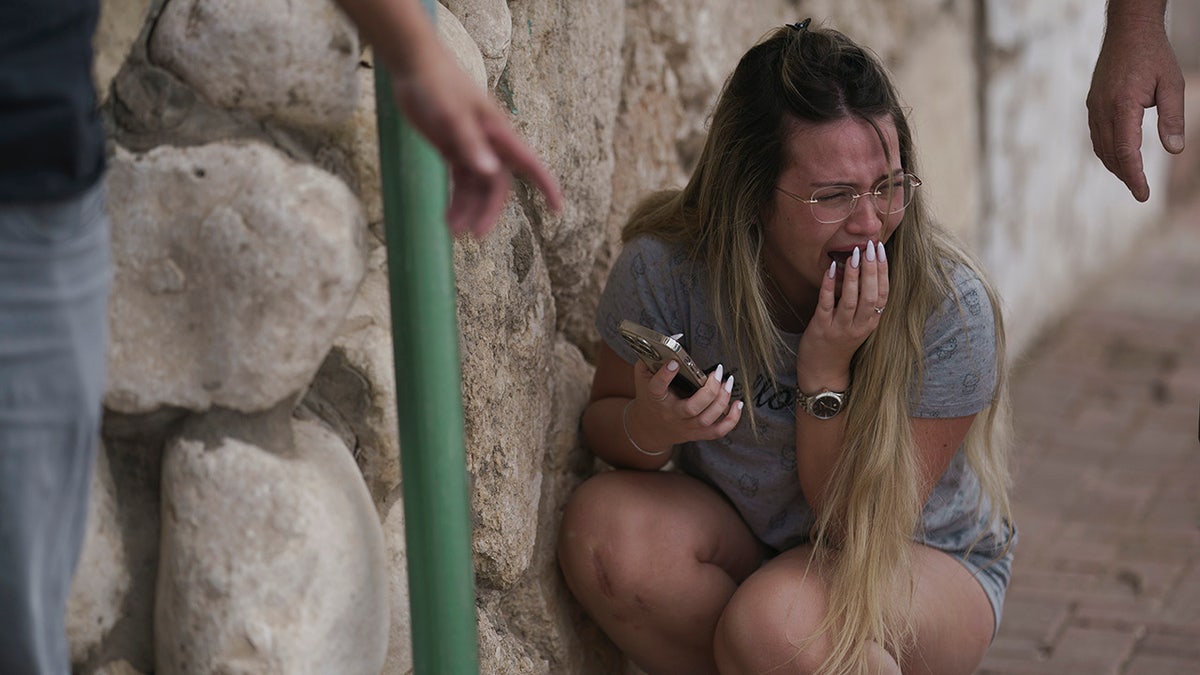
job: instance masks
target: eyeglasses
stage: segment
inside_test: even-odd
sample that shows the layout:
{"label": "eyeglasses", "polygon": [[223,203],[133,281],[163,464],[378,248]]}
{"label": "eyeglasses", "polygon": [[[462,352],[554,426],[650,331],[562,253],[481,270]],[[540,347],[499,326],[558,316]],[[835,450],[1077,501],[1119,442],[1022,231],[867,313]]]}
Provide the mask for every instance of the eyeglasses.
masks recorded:
{"label": "eyeglasses", "polygon": [[876,210],[882,215],[889,215],[901,212],[911,203],[916,189],[923,183],[918,177],[910,173],[905,173],[897,176],[881,180],[867,192],[855,193],[850,186],[828,186],[819,188],[812,193],[811,198],[805,199],[780,187],[774,188],[796,201],[809,204],[815,219],[819,222],[828,224],[841,222],[851,215],[860,197],[869,196],[874,203]]}

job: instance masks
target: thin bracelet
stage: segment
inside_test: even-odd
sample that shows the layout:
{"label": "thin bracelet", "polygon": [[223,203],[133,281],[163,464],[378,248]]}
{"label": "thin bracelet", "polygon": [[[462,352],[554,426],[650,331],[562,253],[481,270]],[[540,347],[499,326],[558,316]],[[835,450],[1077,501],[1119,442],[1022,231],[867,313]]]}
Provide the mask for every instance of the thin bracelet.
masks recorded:
{"label": "thin bracelet", "polygon": [[627,416],[629,408],[633,404],[635,399],[631,399],[624,408],[622,416],[622,422],[624,431],[629,442],[638,452],[648,456],[661,456],[667,452],[667,450],[654,452],[646,451],[637,444],[629,433],[627,423]]}

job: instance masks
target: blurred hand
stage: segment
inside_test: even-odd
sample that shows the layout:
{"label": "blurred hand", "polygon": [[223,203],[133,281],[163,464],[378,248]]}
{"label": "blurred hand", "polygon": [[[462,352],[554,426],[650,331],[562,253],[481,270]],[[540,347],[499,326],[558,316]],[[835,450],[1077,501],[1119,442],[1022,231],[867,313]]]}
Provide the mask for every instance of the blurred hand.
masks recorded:
{"label": "blurred hand", "polygon": [[1128,18],[1117,24],[1109,23],[1096,64],[1086,102],[1088,108],[1090,133],[1094,151],[1106,168],[1124,182],[1138,202],[1149,199],[1149,188],[1144,172],[1141,152],[1143,111],[1147,108],[1157,107],[1159,137],[1165,149],[1176,155],[1184,149],[1184,79],[1161,20]]}
{"label": "blurred hand", "polygon": [[393,92],[398,105],[409,121],[442,155],[450,170],[452,192],[447,218],[450,230],[456,236],[469,232],[479,239],[487,234],[494,225],[508,196],[513,173],[528,178],[544,195],[551,209],[561,211],[562,197],[557,182],[515,132],[494,99],[476,84],[460,69],[450,53],[439,46],[440,53],[421,59],[420,66],[405,73],[392,75]]}

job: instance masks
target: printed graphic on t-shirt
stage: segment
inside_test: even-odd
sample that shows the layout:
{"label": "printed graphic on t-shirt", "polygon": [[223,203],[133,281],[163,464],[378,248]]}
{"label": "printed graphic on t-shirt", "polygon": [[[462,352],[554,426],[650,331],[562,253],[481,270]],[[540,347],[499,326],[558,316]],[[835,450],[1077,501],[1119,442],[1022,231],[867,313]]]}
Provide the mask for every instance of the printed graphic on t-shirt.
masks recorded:
{"label": "printed graphic on t-shirt", "polygon": [[751,390],[752,394],[749,401],[757,408],[765,407],[776,411],[789,409],[795,404],[797,396],[796,388],[783,385],[773,381],[769,381],[761,373],[756,379],[754,385]]}
{"label": "printed graphic on t-shirt", "polygon": [[781,468],[789,472],[795,472],[798,466],[795,447],[791,444],[780,447],[778,454]]}

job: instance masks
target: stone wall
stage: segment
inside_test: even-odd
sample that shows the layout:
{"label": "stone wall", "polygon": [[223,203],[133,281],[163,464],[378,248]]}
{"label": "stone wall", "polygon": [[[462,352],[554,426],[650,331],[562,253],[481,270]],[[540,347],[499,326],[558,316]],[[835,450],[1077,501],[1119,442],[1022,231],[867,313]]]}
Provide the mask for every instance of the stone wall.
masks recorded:
{"label": "stone wall", "polygon": [[[69,612],[76,673],[405,673],[411,669],[400,475],[369,54],[329,0],[104,0],[96,70],[111,140],[109,184],[115,261],[109,390],[88,540]],[[439,31],[465,69],[491,90],[562,182],[567,209],[552,217],[521,184],[489,239],[455,243],[482,670],[503,675],[620,672],[623,660],[568,597],[552,557],[561,505],[593,464],[579,444],[577,422],[588,393],[596,335],[590,319],[626,214],[642,193],[682,183],[703,139],[709,106],[738,56],[771,27],[811,15],[871,45],[893,68],[912,112],[934,211],[985,257],[1007,298],[1014,340],[1023,345],[1155,216],[1156,207],[1137,205],[1090,155],[1082,103],[1103,16],[1099,2],[817,0],[733,3],[716,0],[447,0],[438,12]],[[1151,184],[1160,184],[1162,157],[1149,152]]]}

